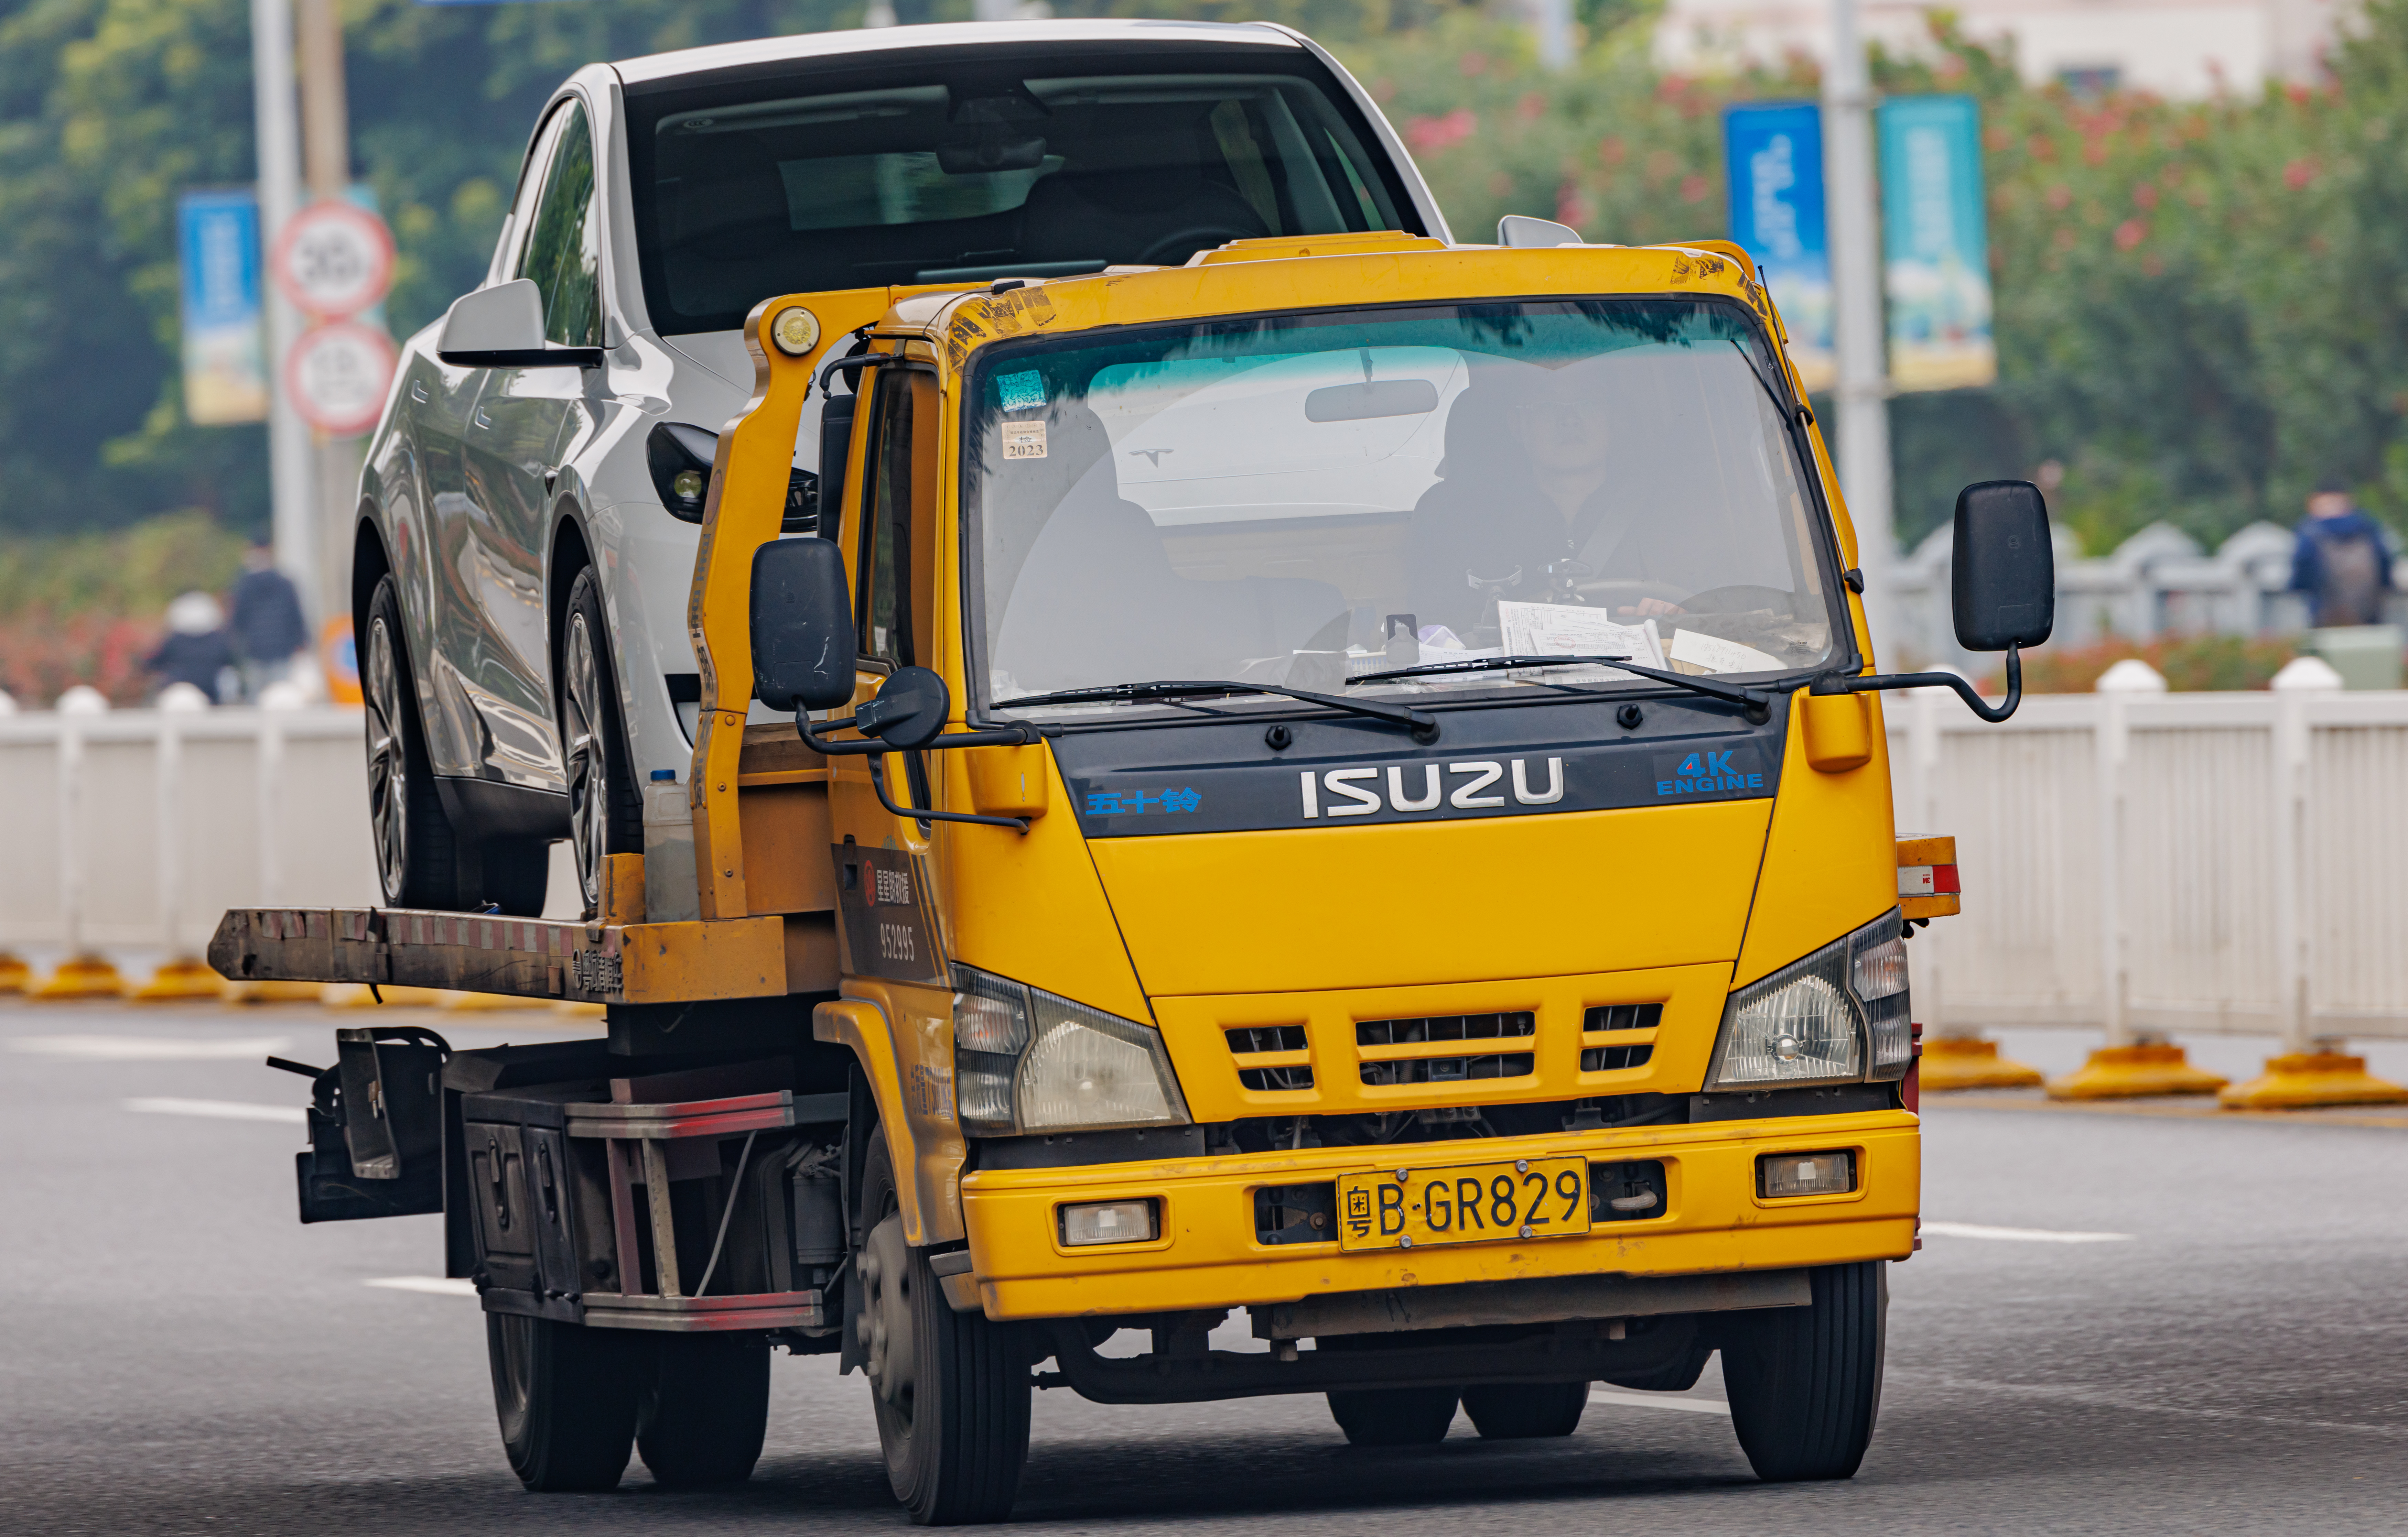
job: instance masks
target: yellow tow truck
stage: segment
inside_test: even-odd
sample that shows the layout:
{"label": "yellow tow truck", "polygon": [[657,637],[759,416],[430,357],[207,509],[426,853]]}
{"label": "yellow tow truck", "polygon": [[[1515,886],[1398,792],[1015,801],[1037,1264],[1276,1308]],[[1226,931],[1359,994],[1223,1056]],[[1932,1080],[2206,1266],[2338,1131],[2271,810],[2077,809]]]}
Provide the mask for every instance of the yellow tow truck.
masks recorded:
{"label": "yellow tow truck", "polygon": [[[1885,1268],[1915,1248],[1920,1174],[1905,939],[1956,903],[1953,844],[1895,836],[1878,691],[1941,685],[2002,719],[2053,615],[2045,507],[2021,481],[1968,487],[1956,507],[1958,638],[2006,656],[2008,700],[1992,707],[1953,675],[1875,673],[1837,483],[1761,282],[1735,246],[1475,248],[1378,234],[1233,241],[1173,269],[776,297],[750,316],[755,398],[720,440],[689,608],[703,690],[685,829],[647,826],[648,855],[612,855],[600,911],[582,924],[377,909],[229,912],[210,954],[227,975],[460,986],[605,1003],[608,1040],[464,1052],[409,1026],[342,1031],[297,1170],[305,1221],[443,1210],[452,1272],[480,1285],[506,1446],[532,1488],[609,1487],[636,1448],[664,1483],[740,1479],[760,1452],[773,1343],[865,1372],[896,1496],[923,1524],[1007,1516],[1041,1387],[1128,1404],[1320,1392],[1351,1442],[1435,1442],[1462,1411],[1489,1438],[1569,1434],[1596,1383],[1680,1390],[1718,1349],[1740,1444],[1765,1479],[1849,1477],[1871,1438],[1882,1374]],[[817,536],[779,536],[797,426],[818,393],[825,495]]]}

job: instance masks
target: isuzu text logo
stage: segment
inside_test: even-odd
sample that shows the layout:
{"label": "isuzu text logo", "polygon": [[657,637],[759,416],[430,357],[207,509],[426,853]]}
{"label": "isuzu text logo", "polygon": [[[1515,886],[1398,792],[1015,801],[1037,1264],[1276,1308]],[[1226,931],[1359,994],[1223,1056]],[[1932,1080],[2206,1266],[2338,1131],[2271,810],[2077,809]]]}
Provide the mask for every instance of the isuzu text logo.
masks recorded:
{"label": "isuzu text logo", "polygon": [[1669,757],[1657,757],[1656,793],[1660,797],[1765,790],[1765,776],[1755,768],[1752,753],[1744,765],[1733,762],[1742,749],[1720,751],[1702,750],[1689,753],[1676,761]]}
{"label": "isuzu text logo", "polygon": [[1299,773],[1302,816],[1308,819],[1373,815],[1384,807],[1399,813],[1431,812],[1444,806],[1460,811],[1506,807],[1508,782],[1513,804],[1531,806],[1557,804],[1564,799],[1564,759],[1551,756],[1543,761],[1543,789],[1532,785],[1532,760],[1467,761],[1442,765],[1425,762],[1405,767],[1357,767]]}

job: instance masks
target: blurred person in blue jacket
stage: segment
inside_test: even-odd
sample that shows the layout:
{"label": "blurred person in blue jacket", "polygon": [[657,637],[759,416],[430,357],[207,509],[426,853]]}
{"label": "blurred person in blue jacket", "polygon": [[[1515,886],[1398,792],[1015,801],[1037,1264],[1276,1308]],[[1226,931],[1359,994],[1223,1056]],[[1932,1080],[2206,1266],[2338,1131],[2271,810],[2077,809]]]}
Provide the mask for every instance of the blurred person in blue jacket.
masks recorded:
{"label": "blurred person in blue jacket", "polygon": [[294,656],[308,647],[309,639],[297,590],[292,580],[274,565],[272,545],[258,540],[245,552],[245,570],[231,589],[233,641],[239,658],[245,697],[255,701],[268,685],[288,679]]}
{"label": "blurred person in blue jacket", "polygon": [[168,633],[142,663],[146,671],[158,676],[162,688],[181,681],[200,690],[214,704],[224,703],[221,676],[235,666],[234,653],[224,627],[223,613],[216,599],[206,592],[189,591],[171,601],[166,615]]}
{"label": "blurred person in blue jacket", "polygon": [[2344,480],[2329,475],[2320,481],[2306,504],[2307,515],[2298,526],[2289,590],[2307,596],[2313,628],[2371,625],[2382,622],[2385,597],[2391,590],[2392,551],[2384,528],[2357,506]]}

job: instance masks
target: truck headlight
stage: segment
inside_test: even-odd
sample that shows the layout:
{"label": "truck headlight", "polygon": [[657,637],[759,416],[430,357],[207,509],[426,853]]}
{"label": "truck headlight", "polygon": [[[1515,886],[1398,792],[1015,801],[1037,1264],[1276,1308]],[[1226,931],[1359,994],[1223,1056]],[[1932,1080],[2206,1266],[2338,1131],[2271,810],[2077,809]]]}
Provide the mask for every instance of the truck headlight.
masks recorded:
{"label": "truck headlight", "polygon": [[1189,1124],[1190,1119],[1158,1030],[958,963],[954,968],[954,1045],[958,1105],[965,1132],[1001,1135]]}
{"label": "truck headlight", "polygon": [[1900,916],[1896,910],[1729,996],[1705,1088],[1710,1091],[1902,1078],[1911,1057],[1910,999]]}

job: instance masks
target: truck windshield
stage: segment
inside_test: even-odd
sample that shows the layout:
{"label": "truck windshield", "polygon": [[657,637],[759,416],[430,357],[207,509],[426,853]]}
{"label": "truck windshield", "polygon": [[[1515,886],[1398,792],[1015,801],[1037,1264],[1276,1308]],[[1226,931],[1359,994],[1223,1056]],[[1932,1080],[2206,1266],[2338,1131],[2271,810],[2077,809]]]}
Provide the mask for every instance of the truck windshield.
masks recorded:
{"label": "truck windshield", "polygon": [[780,292],[1082,274],[1114,264],[1180,264],[1195,252],[1236,238],[1418,228],[1404,192],[1360,116],[1319,66],[1301,57],[1268,70],[1258,48],[1238,55],[1183,53],[1149,72],[1125,50],[1109,69],[1082,71],[1070,56],[1011,63],[1002,50],[980,64],[680,89],[630,95],[628,138],[640,261],[651,318],[664,334],[738,327],[752,303]]}
{"label": "truck windshield", "polygon": [[[964,505],[979,565],[976,621],[988,701],[1154,678],[1219,678],[1363,695],[1583,689],[1640,679],[1600,664],[1346,680],[1425,664],[1521,655],[1611,657],[1693,675],[1769,675],[1813,667],[1832,655],[1833,618],[1819,522],[1774,386],[1775,363],[1752,317],[1732,303],[1585,299],[1258,318],[982,349],[968,385]],[[1140,707],[1126,701],[1026,708],[1033,717]]]}

